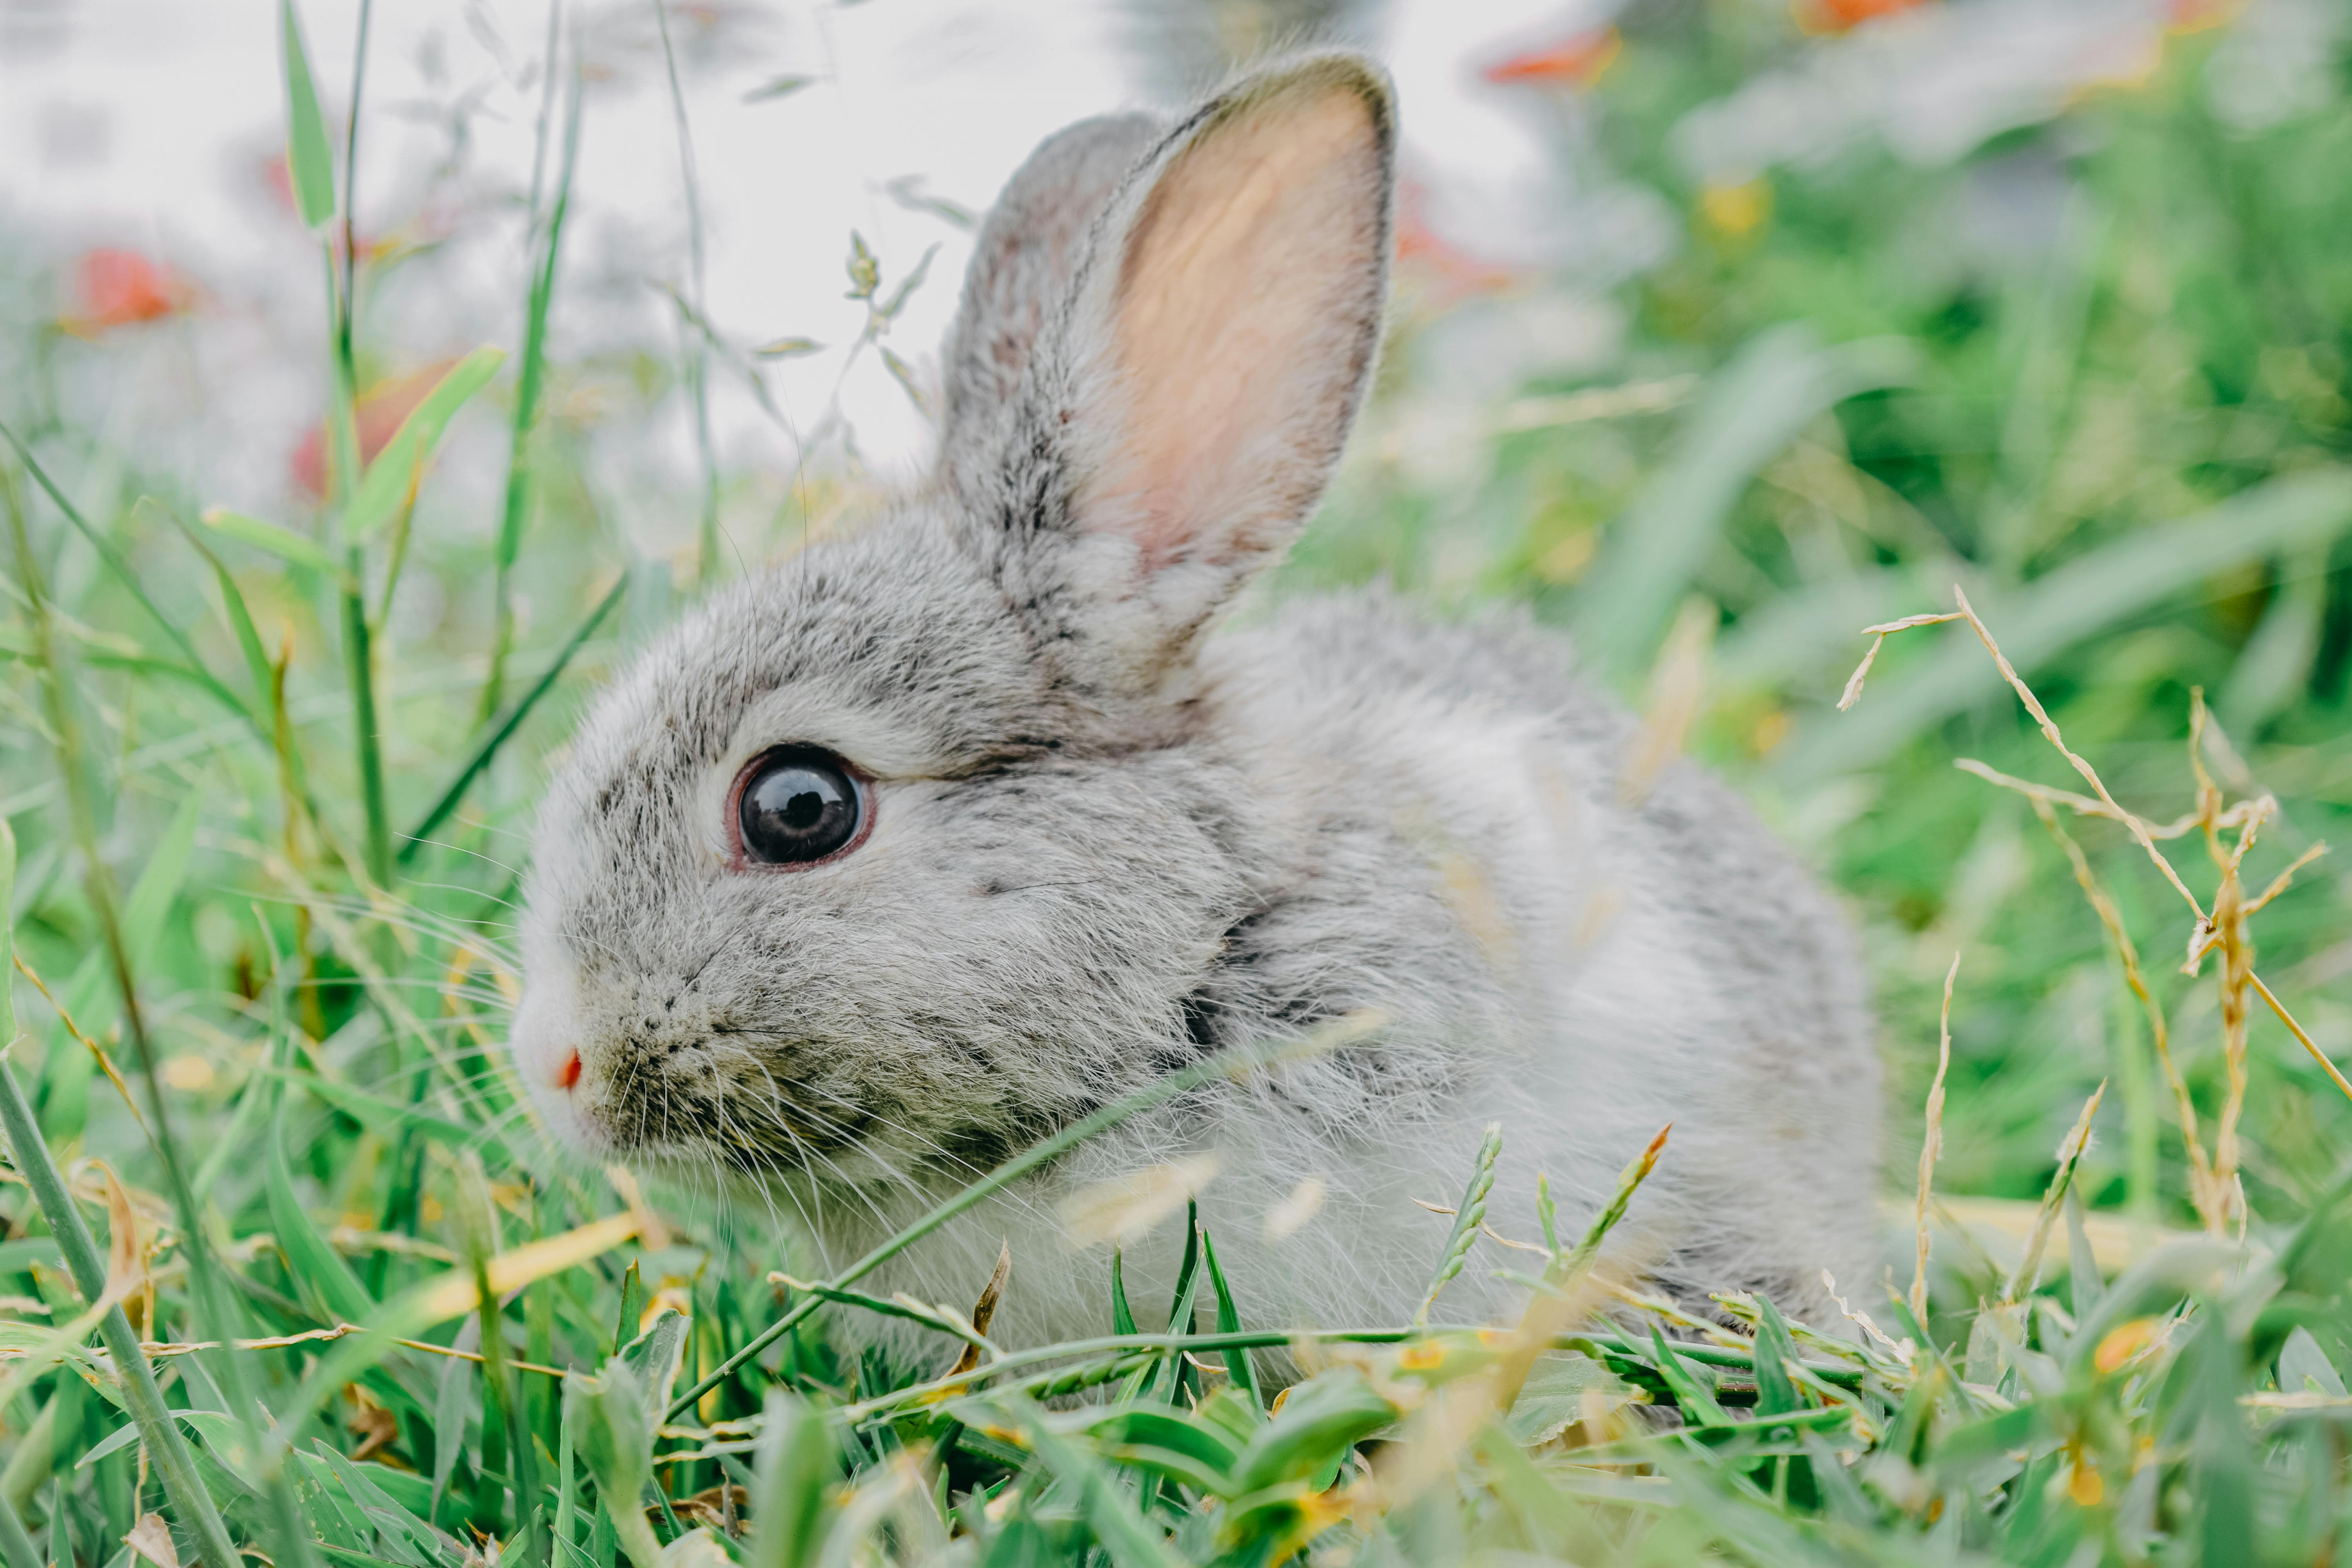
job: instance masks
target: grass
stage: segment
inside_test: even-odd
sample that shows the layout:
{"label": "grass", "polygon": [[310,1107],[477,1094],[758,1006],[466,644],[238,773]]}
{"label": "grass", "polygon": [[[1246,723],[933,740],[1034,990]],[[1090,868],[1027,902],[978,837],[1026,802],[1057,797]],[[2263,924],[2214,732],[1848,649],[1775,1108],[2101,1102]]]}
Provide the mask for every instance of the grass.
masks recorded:
{"label": "grass", "polygon": [[[576,695],[688,593],[831,523],[862,482],[840,418],[781,492],[719,464],[710,401],[761,363],[708,320],[692,261],[669,296],[680,337],[627,365],[558,359],[584,72],[551,27],[510,340],[449,364],[381,445],[362,440],[362,405],[400,356],[369,306],[432,263],[364,251],[348,221],[361,126],[335,152],[291,5],[282,8],[292,190],[321,262],[325,489],[315,515],[272,521],[221,510],[90,417],[76,389],[128,351],[45,329],[10,273],[0,480],[10,563],[0,802],[16,980],[0,994],[11,1180],[0,1187],[0,1559],[36,1563],[2305,1563],[2336,1561],[2352,1518],[2342,1369],[2352,1363],[2352,1098],[2328,1061],[2352,1046],[2341,882],[2314,852],[2348,804],[2345,710],[2352,670],[2352,300],[2336,254],[2351,214],[2352,96],[2344,86],[2263,127],[2223,118],[2208,86],[2231,26],[2169,37],[2151,73],[1925,170],[1867,145],[1726,189],[1677,163],[1672,130],[1689,110],[1825,47],[1764,12],[1642,12],[1596,84],[1587,157],[1689,216],[1689,242],[1609,296],[1618,346],[1574,372],[1538,364],[1493,395],[1471,472],[1414,458],[1416,422],[1465,404],[1441,367],[1460,321],[1540,300],[1409,301],[1359,457],[1278,588],[1393,578],[1444,605],[1511,604],[1576,632],[1598,674],[1735,779],[1845,889],[1870,942],[1895,1093],[1890,1184],[1917,1164],[1881,1280],[1839,1280],[1852,1323],[1790,1323],[1769,1301],[1724,1299],[1736,1334],[1643,1296],[1605,1244],[1671,1136],[1631,1156],[1618,1201],[1567,1238],[1559,1215],[1487,1212],[1499,1128],[1463,1153],[1463,1195],[1429,1231],[1430,1296],[1418,1321],[1299,1335],[1255,1320],[1193,1222],[1145,1238],[1181,1257],[1172,1300],[1132,1300],[1107,1259],[1098,1339],[1034,1348],[990,1341],[995,1280],[942,1305],[860,1292],[879,1256],[812,1280],[783,1237],[681,1194],[553,1162],[505,1077],[516,836]],[[637,559],[580,452],[601,436],[581,388],[625,370],[693,437],[681,561]],[[2066,193],[2046,242],[2006,255],[1929,237],[2054,169]],[[1518,1274],[1533,1303],[1517,1324],[1450,1323],[1445,1283],[1472,1268]],[[925,275],[850,239],[872,346]],[[846,1348],[833,1326],[861,1312],[915,1321],[938,1339],[920,1363]],[[503,459],[487,513],[467,515],[434,458],[467,442]],[[1069,1128],[919,1222],[919,1233],[1137,1106]],[[684,169],[690,158],[677,15],[660,37]],[[397,611],[420,581],[452,606],[422,636]],[[1285,1350],[1303,1380],[1274,1394],[1252,1350]]]}

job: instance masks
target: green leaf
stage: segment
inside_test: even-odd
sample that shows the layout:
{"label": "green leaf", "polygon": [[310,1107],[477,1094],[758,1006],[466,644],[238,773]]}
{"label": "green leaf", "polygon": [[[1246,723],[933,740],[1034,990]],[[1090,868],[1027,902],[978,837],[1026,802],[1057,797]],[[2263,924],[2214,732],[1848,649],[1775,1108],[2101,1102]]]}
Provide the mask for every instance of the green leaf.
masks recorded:
{"label": "green leaf", "polygon": [[1686,1426],[1713,1426],[1731,1425],[1730,1418],[1717,1400],[1703,1373],[1695,1372],[1680,1359],[1654,1323],[1650,1330],[1654,1363],[1684,1415]]}
{"label": "green leaf", "polygon": [[278,525],[218,506],[206,509],[198,519],[205,528],[226,538],[235,540],[268,552],[289,563],[319,573],[331,580],[340,580],[341,569],[322,545]]}
{"label": "green leaf", "polygon": [[1810,1407],[1789,1374],[1788,1366],[1799,1359],[1794,1342],[1784,1319],[1769,1299],[1759,1295],[1757,1299],[1760,1320],[1755,1339],[1754,1365],[1758,1392],[1757,1410],[1765,1415],[1797,1413]]}
{"label": "green leaf", "polygon": [[919,413],[929,418],[932,413],[931,405],[912,367],[887,347],[878,347],[878,353],[887,371],[901,388]]}
{"label": "green leaf", "polygon": [[496,374],[507,357],[503,349],[487,345],[475,349],[449,369],[408,416],[370,464],[344,517],[344,538],[362,542],[413,503],[425,469],[453,416]]}
{"label": "green leaf", "polygon": [[1612,676],[1623,679],[1645,666],[1738,500],[1757,473],[1789,446],[1812,419],[1844,398],[1911,378],[1916,357],[1908,342],[1886,338],[1822,347],[1809,327],[1798,323],[1771,329],[1753,339],[1710,384],[1668,456],[1626,511],[1609,524],[1595,564],[1580,587],[1573,606],[1573,628],[1581,653]]}
{"label": "green leaf", "polygon": [[247,605],[233,577],[200,534],[152,496],[142,496],[133,507],[133,517],[151,525],[157,515],[166,520],[205,560],[215,575],[224,616],[246,661],[248,677],[253,685],[256,712],[268,710],[272,682],[270,659],[259,638]]}
{"label": "green leaf", "polygon": [[1082,1446],[1055,1430],[1038,1405],[1018,1393],[1008,1392],[992,1396],[991,1402],[1001,1414],[998,1424],[1018,1428],[1043,1465],[1079,1500],[1080,1510],[1115,1568],[1182,1568],[1182,1561],[1160,1532],[1137,1510],[1125,1490]]}
{"label": "green leaf", "polygon": [[1225,1430],[1193,1415],[1177,1413],[1153,1403],[1106,1407],[1085,1414],[1069,1426],[1103,1443],[1167,1450],[1182,1456],[1219,1479],[1214,1489],[1221,1495],[1234,1495],[1229,1475],[1242,1450]]}
{"label": "green leaf", "polygon": [[622,1349],[617,1360],[635,1371],[650,1402],[656,1405],[667,1399],[681,1367],[692,1319],[675,1309],[666,1307],[657,1312],[652,1324]]}
{"label": "green leaf", "polygon": [[[1186,1245],[1181,1264],[1166,1331],[1172,1334],[1188,1334],[1194,1331],[1197,1302],[1202,1274],[1200,1265],[1202,1232],[1198,1224],[1197,1198],[1187,1200]],[[1163,1362],[1171,1370],[1167,1391],[1168,1403],[1181,1405],[1190,1382],[1189,1364],[1181,1354],[1171,1352]]]}
{"label": "green leaf", "polygon": [[746,1561],[748,1568],[808,1568],[817,1562],[831,1521],[830,1490],[838,1475],[837,1447],[824,1418],[803,1400],[783,1389],[772,1387],[767,1394],[757,1452],[757,1467],[751,1516],[756,1529]]}
{"label": "green leaf", "polygon": [[1113,1332],[1118,1335],[1133,1335],[1139,1332],[1124,1285],[1122,1250],[1115,1246],[1111,1264],[1111,1286]]}
{"label": "green leaf", "polygon": [[148,952],[162,937],[167,919],[183,889],[194,847],[195,834],[204,797],[193,795],[184,800],[152,850],[123,908],[122,934],[126,944],[133,953]]}
{"label": "green leaf", "polygon": [[453,815],[474,782],[487,771],[500,751],[553,685],[576,654],[623,597],[629,580],[625,574],[616,581],[570,637],[545,670],[521,699],[488,731],[436,802],[401,844],[396,858],[399,864],[407,865],[431,839],[431,836]]}
{"label": "green leaf", "polygon": [[324,1321],[365,1324],[375,1315],[376,1305],[341,1256],[325,1241],[296,1197],[287,1151],[291,1145],[285,1103],[281,1102],[273,1122],[265,1160],[265,1183],[272,1226],[290,1275]]}
{"label": "green leaf", "polygon": [[340,1485],[385,1543],[402,1561],[417,1564],[417,1568],[435,1568],[440,1556],[440,1542],[430,1525],[392,1498],[376,1479],[391,1475],[375,1465],[362,1466],[345,1458],[322,1442],[313,1442],[311,1454]]}
{"label": "green leaf", "polygon": [[1250,1437],[1233,1468],[1236,1492],[1245,1494],[1284,1482],[1310,1479],[1356,1443],[1395,1422],[1401,1413],[1354,1368],[1341,1368],[1294,1386],[1277,1414]]}
{"label": "green leaf", "polygon": [[374,1531],[346,1498],[341,1486],[321,1473],[299,1451],[289,1451],[285,1457],[286,1469],[294,1481],[297,1499],[304,1505],[305,1517],[320,1534],[320,1545],[341,1549],[363,1561],[378,1561],[365,1550],[373,1543]]}
{"label": "green leaf", "polygon": [[2282,1393],[2313,1392],[2337,1398],[2345,1397],[2346,1386],[2341,1376],[2308,1330],[2299,1325],[2289,1333],[2280,1351],[2277,1363],[2277,1382]]}
{"label": "green leaf", "polygon": [[313,84],[302,35],[291,0],[281,0],[280,30],[288,121],[287,153],[289,175],[299,216],[307,227],[316,230],[333,217],[335,206],[334,182],[329,140]]}
{"label": "green leaf", "polygon": [[1586,1394],[1598,1392],[1613,1405],[1631,1398],[1636,1390],[1599,1361],[1578,1353],[1554,1352],[1540,1356],[1531,1370],[1504,1424],[1513,1440],[1530,1447],[1549,1441],[1583,1417]]}
{"label": "green leaf", "polygon": [[815,77],[803,74],[786,74],[775,78],[744,93],[740,100],[746,104],[777,100],[797,93],[814,83]]}
{"label": "green leaf", "polygon": [[[1201,1232],[1202,1257],[1217,1301],[1216,1328],[1219,1333],[1239,1332],[1242,1327],[1236,1305],[1219,1264],[1209,1234],[1204,1229]],[[1234,1386],[1245,1394],[1253,1407],[1263,1413],[1265,1405],[1248,1350],[1236,1347],[1224,1350],[1223,1356]]]}
{"label": "green leaf", "polygon": [[594,1378],[567,1380],[567,1399],[579,1436],[579,1453],[596,1482],[600,1496],[600,1515],[611,1521],[620,1545],[636,1568],[661,1568],[661,1546],[637,1503],[651,1478],[651,1449],[656,1436],[652,1410],[636,1371],[616,1357]]}
{"label": "green leaf", "polygon": [[925,282],[931,263],[940,248],[938,243],[926,249],[917,265],[883,303],[877,308],[876,315],[885,321],[895,319],[911,296]]}

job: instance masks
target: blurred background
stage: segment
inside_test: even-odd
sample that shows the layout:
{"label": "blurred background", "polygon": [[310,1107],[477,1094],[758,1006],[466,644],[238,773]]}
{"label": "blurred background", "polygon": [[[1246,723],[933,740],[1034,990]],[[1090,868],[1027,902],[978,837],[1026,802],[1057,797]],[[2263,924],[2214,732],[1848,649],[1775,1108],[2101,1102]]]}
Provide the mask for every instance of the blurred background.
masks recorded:
{"label": "blurred background", "polygon": [[[538,784],[587,685],[701,589],[781,557],[925,471],[943,331],[977,215],[1038,138],[1087,113],[1180,101],[1238,61],[1302,39],[1354,41],[1389,61],[1402,94],[1405,190],[1396,319],[1377,397],[1330,502],[1272,593],[1389,579],[1462,615],[1514,607],[1572,632],[1594,677],[1637,707],[1689,710],[1689,749],[1732,777],[1846,896],[1872,947],[1890,1070],[1890,1172],[1914,1153],[1945,967],[1962,950],[1943,1186],[1960,1194],[2036,1195],[2084,1094],[2111,1079],[2083,1190],[2095,1206],[2187,1222],[2169,1102],[2102,932],[2026,802],[1953,769],[1954,757],[2072,785],[1962,627],[1895,638],[1853,712],[1832,711],[1871,622],[1948,607],[1962,584],[2078,750],[2148,816],[2189,811],[2190,690],[2214,705],[2203,760],[2226,788],[2283,802],[2259,874],[2335,832],[2352,794],[2343,721],[2352,671],[2352,12],[2330,0],[859,0],[859,4],[310,0],[299,12],[340,163],[362,14],[369,16],[350,237],[358,442],[372,453],[467,350],[522,346],[535,278],[546,279],[545,380],[536,421],[519,421],[513,363],[458,416],[421,491],[373,623],[392,816],[415,820],[475,741],[505,582],[517,682],[546,665],[612,583],[629,589],[416,868],[415,897],[495,954]],[[296,215],[275,7],[249,0],[0,0],[0,417],[207,658],[238,664],[209,570],[142,495],[185,519],[218,506],[310,537],[320,529],[335,332],[320,244]],[[125,887],[152,886],[145,978],[170,1038],[166,1078],[195,1104],[226,1108],[262,1048],[240,1024],[294,924],[283,903],[271,754],[151,666],[158,625],[29,480],[22,517],[75,667],[97,841]],[[21,574],[0,661],[0,805],[28,846],[15,898],[24,951],[47,974],[83,976],[84,1029],[103,1035],[110,1005],[64,837],[70,792],[34,680]],[[283,551],[218,545],[283,684],[329,819],[357,821],[334,596]],[[2291,1038],[2255,1021],[2246,1179],[2258,1215],[2326,1179],[2352,1115]],[[2323,860],[2263,919],[2264,972],[2324,1047],[2352,1056],[2352,935],[2343,879]],[[2079,828],[2149,959],[2183,1068],[2208,1110],[2222,1095],[2212,988],[2174,974],[2181,911],[2117,828]],[[125,1115],[52,1040],[42,1115],[55,1135],[100,1142]],[[512,469],[527,478],[511,565],[499,563]],[[330,1038],[356,1004],[328,990],[313,1023]]]}

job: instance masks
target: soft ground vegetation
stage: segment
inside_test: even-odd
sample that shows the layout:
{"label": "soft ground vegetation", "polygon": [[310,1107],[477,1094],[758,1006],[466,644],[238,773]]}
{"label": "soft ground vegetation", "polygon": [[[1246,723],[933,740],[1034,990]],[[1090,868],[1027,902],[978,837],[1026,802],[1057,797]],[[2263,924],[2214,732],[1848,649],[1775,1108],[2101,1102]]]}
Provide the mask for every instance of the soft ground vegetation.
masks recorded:
{"label": "soft ground vegetation", "polygon": [[[507,933],[533,792],[582,689],[681,600],[846,518],[863,483],[846,432],[828,419],[789,482],[729,469],[692,435],[675,557],[638,555],[583,454],[629,417],[697,430],[709,396],[802,344],[734,342],[676,290],[667,358],[555,358],[581,93],[558,35],[504,336],[384,399],[404,358],[366,307],[428,258],[352,243],[339,212],[365,140],[325,116],[288,10],[289,187],[327,280],[315,502],[267,520],[219,508],[93,411],[121,343],[198,307],[137,257],[84,266],[92,300],[60,333],[17,258],[0,355],[0,504],[11,571],[0,641],[0,884],[14,942],[0,1095],[0,1560],[35,1564],[438,1563],[2333,1563],[2352,1524],[2343,1369],[2352,1364],[2352,1098],[2327,1061],[2352,1057],[2351,926],[2324,839],[2348,798],[2352,501],[2352,101],[2340,57],[2268,100],[2243,90],[2245,39],[2296,7],[2182,5],[2129,72],[2084,83],[1958,156],[1908,164],[1868,135],[1727,173],[1685,157],[1694,111],[1829,57],[1869,5],[1798,6],[1640,7],[1563,69],[1563,156],[1682,216],[1682,241],[1612,278],[1495,283],[1409,258],[1397,342],[1358,458],[1276,592],[1387,576],[1454,610],[1511,604],[1574,631],[1595,674],[1643,710],[1657,758],[1686,748],[1732,773],[1850,897],[1876,965],[1892,1079],[1887,1274],[1837,1282],[1849,1319],[1803,1324],[1738,1296],[1700,1319],[1622,1279],[1608,1235],[1673,1139],[1632,1151],[1618,1204],[1598,1216],[1488,1212],[1497,1128],[1432,1206],[1423,1320],[1291,1336],[1226,1289],[1212,1237],[1175,1216],[1137,1243],[1182,1257],[1176,1300],[1130,1300],[1106,1252],[1098,1340],[1014,1350],[987,1335],[1021,1259],[944,1304],[864,1295],[858,1268],[815,1280],[766,1212],[556,1161],[520,1109],[499,1043],[518,981]],[[1448,369],[1568,298],[1609,325],[1577,358],[1467,393]],[[876,356],[919,267],[856,241],[847,265]],[[1520,1276],[1533,1303],[1515,1323],[1451,1323],[1444,1281],[1480,1268]],[[927,1359],[846,1352],[835,1324],[887,1313],[936,1332]],[[490,506],[465,511],[443,478],[461,445],[494,454]],[[447,610],[424,630],[402,607],[425,581]],[[1016,1159],[1006,1181],[1130,1104]]]}

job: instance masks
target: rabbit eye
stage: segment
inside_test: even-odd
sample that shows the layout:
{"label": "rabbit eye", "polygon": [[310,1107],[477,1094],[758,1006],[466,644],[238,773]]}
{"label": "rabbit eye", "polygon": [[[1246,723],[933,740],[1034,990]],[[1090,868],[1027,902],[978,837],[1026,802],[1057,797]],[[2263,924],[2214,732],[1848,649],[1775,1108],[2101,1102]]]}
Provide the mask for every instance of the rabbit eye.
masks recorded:
{"label": "rabbit eye", "polygon": [[737,826],[742,856],[747,861],[777,866],[805,866],[841,854],[862,838],[869,814],[856,777],[842,760],[815,747],[788,746],[768,752],[747,766],[738,792]]}

